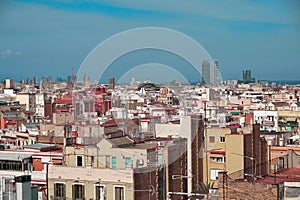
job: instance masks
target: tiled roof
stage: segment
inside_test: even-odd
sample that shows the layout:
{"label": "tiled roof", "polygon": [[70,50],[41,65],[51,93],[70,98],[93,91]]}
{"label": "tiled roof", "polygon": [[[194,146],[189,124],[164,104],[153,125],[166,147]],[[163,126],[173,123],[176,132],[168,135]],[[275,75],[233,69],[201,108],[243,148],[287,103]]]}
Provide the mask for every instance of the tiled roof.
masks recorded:
{"label": "tiled roof", "polygon": [[110,139],[109,140],[112,144],[118,147],[122,147],[129,146],[133,144],[133,140],[128,137],[124,136],[126,137],[121,137]]}
{"label": "tiled roof", "polygon": [[257,181],[263,183],[268,184],[281,184],[285,182],[300,182],[300,168],[289,168],[278,172],[274,175],[265,177],[262,179],[261,179]]}

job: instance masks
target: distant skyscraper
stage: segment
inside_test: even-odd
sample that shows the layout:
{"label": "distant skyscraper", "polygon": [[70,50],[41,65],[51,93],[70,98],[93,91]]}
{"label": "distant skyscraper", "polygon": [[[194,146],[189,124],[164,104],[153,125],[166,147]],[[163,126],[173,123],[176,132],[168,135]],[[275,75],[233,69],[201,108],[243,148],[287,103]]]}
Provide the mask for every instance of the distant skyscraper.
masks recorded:
{"label": "distant skyscraper", "polygon": [[220,66],[220,62],[216,60],[214,60],[211,64],[208,60],[204,60],[202,64],[202,80],[203,84],[219,84],[221,81]]}
{"label": "distant skyscraper", "polygon": [[73,68],[72,69],[71,82],[71,87],[74,87],[75,81],[75,76]]}
{"label": "distant skyscraper", "polygon": [[33,76],[31,82],[33,85],[37,84],[37,76]]}
{"label": "distant skyscraper", "polygon": [[13,89],[14,87],[14,81],[11,79],[6,79],[5,82],[5,88],[8,89]]}
{"label": "distant skyscraper", "polygon": [[202,64],[202,80],[203,84],[209,84],[211,83],[211,79],[209,78],[211,78],[210,73],[211,73],[210,64],[208,60],[204,60]]}
{"label": "distant skyscraper", "polygon": [[221,80],[220,67],[220,62],[216,60],[215,59],[211,65],[211,76],[212,78],[211,83],[214,84],[220,84]]}
{"label": "distant skyscraper", "polygon": [[251,75],[251,70],[243,70],[243,83],[247,83],[245,84],[250,83],[254,83],[255,82],[255,78],[252,78]]}
{"label": "distant skyscraper", "polygon": [[85,74],[83,78],[83,85],[86,87],[90,87],[90,77]]}

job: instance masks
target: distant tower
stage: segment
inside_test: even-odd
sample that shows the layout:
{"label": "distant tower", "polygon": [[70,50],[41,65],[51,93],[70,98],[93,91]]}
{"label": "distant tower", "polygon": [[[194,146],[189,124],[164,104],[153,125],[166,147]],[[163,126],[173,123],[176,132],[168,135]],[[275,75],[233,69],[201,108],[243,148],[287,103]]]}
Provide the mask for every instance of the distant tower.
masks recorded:
{"label": "distant tower", "polygon": [[243,83],[247,83],[245,84],[250,83],[254,83],[255,82],[255,78],[252,78],[251,75],[251,70],[243,70]]}
{"label": "distant tower", "polygon": [[73,68],[72,67],[72,71],[71,82],[71,86],[74,87],[75,81],[75,77]]}
{"label": "distant tower", "polygon": [[11,79],[6,79],[5,82],[5,88],[8,89],[13,89],[14,87],[14,81]]}
{"label": "distant tower", "polygon": [[210,84],[211,82],[211,73],[210,64],[208,60],[204,60],[202,63],[202,83],[205,84]]}
{"label": "distant tower", "polygon": [[115,81],[114,77],[110,77],[112,78],[109,78],[109,87],[110,89],[114,89],[115,85]]}
{"label": "distant tower", "polygon": [[216,60],[215,59],[211,65],[211,83],[214,84],[220,84],[221,80],[220,67],[220,62]]}
{"label": "distant tower", "polygon": [[31,81],[32,85],[36,85],[37,83],[37,76],[33,76]]}
{"label": "distant tower", "polygon": [[83,82],[84,87],[90,87],[90,77],[85,74],[84,73]]}
{"label": "distant tower", "polygon": [[202,80],[203,84],[219,84],[221,81],[220,66],[220,62],[216,60],[214,60],[211,64],[208,60],[204,60],[202,64]]}

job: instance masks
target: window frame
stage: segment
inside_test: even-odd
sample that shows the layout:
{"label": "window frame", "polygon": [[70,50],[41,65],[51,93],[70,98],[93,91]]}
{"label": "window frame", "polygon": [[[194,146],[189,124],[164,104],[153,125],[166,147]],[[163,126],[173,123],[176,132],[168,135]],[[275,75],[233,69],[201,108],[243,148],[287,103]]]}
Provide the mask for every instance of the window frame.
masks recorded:
{"label": "window frame", "polygon": [[225,170],[215,169],[211,169],[210,172],[210,180],[214,181],[218,180],[219,176],[218,178],[218,173],[222,171],[223,171]]}
{"label": "window frame", "polygon": [[116,199],[116,188],[122,188],[123,190],[123,198],[120,199],[121,200],[125,200],[126,199],[125,190],[125,186],[123,185],[114,185],[113,188],[113,199],[116,200],[120,200],[118,199]]}
{"label": "window frame", "polygon": [[[62,182],[54,182],[54,199],[66,199],[66,183]],[[63,190],[65,190],[61,193],[63,193],[63,196],[57,196],[56,193],[57,195],[56,190],[56,185],[59,184],[64,186]]]}
{"label": "window frame", "polygon": [[[84,183],[78,183],[76,182],[72,184],[72,199],[76,200],[80,200],[80,199],[84,200],[85,198],[85,187]],[[83,187],[83,191],[82,189],[83,193],[83,197],[82,198],[80,197],[76,198],[78,197],[75,197],[74,187],[77,187],[75,186],[79,186]],[[75,191],[79,191],[77,188]]]}
{"label": "window frame", "polygon": [[[94,187],[94,196],[95,200],[106,200],[107,195],[106,190],[106,185],[100,184],[95,184]],[[104,193],[104,198],[97,198],[97,187],[103,187]]]}
{"label": "window frame", "polygon": [[209,136],[209,143],[215,143],[215,136]]}
{"label": "window frame", "polygon": [[[132,166],[132,161],[131,157],[125,157],[125,168],[131,168]],[[128,161],[129,161],[129,162],[128,163]]]}
{"label": "window frame", "polygon": [[[84,166],[84,162],[83,155],[76,155],[76,167],[82,167]],[[78,160],[79,156],[81,159],[81,165],[79,166],[78,164]]]}
{"label": "window frame", "polygon": [[[226,140],[225,136],[220,136],[220,143],[225,143],[226,141]],[[223,139],[224,137],[224,141]]]}

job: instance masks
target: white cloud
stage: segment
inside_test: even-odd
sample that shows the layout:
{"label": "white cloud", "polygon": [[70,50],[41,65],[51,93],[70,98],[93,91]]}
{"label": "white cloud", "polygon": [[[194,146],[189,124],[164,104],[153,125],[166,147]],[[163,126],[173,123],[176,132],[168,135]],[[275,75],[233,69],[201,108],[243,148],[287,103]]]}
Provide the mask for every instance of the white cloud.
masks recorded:
{"label": "white cloud", "polygon": [[14,51],[11,49],[5,49],[7,50],[3,50],[1,53],[1,58],[4,58],[12,56],[21,56],[22,54],[22,52],[20,51]]}

